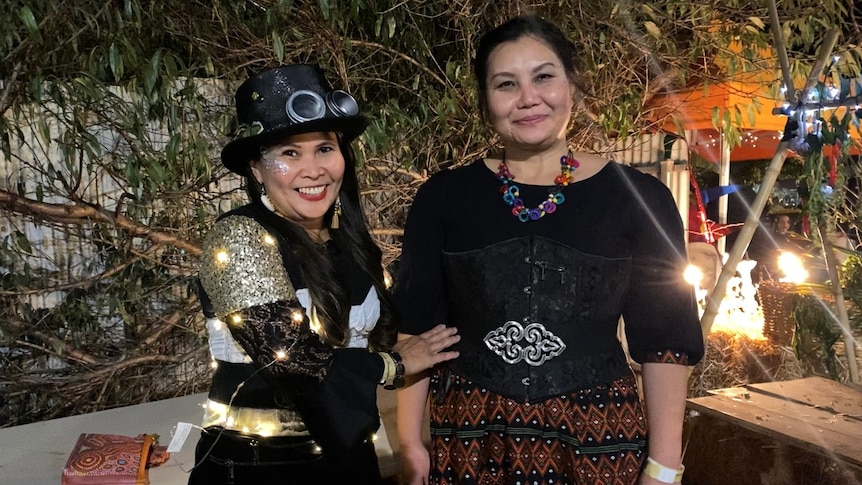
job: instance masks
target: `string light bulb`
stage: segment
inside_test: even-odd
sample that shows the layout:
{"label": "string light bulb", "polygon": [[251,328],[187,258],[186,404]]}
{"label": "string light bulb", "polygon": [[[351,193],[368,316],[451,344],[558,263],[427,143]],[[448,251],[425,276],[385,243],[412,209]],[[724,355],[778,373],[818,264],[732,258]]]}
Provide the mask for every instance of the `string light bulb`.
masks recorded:
{"label": "string light bulb", "polygon": [[217,263],[221,264],[225,264],[229,262],[230,258],[228,252],[225,250],[220,250],[215,253],[215,259]]}
{"label": "string light bulb", "polygon": [[302,311],[300,310],[296,310],[291,313],[291,318],[293,322],[297,324],[302,323],[304,319],[304,315]]}

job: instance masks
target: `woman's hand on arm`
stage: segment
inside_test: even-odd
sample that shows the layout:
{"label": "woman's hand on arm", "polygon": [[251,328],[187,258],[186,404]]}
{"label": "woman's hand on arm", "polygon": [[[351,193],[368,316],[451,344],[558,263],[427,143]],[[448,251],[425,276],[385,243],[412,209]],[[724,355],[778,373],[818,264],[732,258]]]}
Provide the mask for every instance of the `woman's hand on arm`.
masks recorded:
{"label": "woman's hand on arm", "polygon": [[460,337],[457,333],[457,329],[440,324],[430,330],[418,335],[399,334],[399,339],[392,349],[400,354],[406,375],[415,374],[430,368],[441,362],[459,357],[457,351],[443,351],[459,341]]}
{"label": "woman's hand on arm", "polygon": [[[688,367],[684,365],[661,363],[643,363],[642,368],[643,386],[648,422],[648,445],[649,457],[665,467],[677,469],[681,468],[682,456],[683,426],[688,386]],[[638,485],[663,485],[660,481],[642,474]]]}

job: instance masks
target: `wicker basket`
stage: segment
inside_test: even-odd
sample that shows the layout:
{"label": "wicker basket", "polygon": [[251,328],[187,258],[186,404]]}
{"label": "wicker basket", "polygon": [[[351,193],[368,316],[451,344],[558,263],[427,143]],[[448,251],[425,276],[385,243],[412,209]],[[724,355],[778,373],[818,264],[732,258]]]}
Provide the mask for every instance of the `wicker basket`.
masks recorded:
{"label": "wicker basket", "polygon": [[763,333],[767,339],[777,345],[788,346],[792,344],[796,325],[792,315],[795,296],[795,285],[788,283],[782,283],[771,280],[765,280],[760,282],[757,293],[762,308],[764,319]]}

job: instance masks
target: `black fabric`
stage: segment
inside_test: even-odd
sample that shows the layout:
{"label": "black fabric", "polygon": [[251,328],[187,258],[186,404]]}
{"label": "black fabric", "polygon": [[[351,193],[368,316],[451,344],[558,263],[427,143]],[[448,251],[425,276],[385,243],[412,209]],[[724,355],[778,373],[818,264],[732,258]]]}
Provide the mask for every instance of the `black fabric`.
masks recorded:
{"label": "black fabric", "polygon": [[[611,259],[589,255],[541,237],[521,237],[492,245],[484,249],[457,253],[443,253],[449,315],[452,321],[471,323],[460,327],[462,339],[455,347],[462,356],[448,365],[456,373],[495,392],[514,399],[535,401],[617,378],[629,371],[625,355],[615,338],[616,326],[622,307],[622,296],[628,291],[629,258]],[[493,332],[498,339],[517,341],[505,349],[506,362],[486,345],[485,338]],[[517,330],[510,325],[502,332],[497,329],[509,321],[517,325]],[[594,334],[593,340],[582,339],[583,334]],[[605,348],[595,348],[595,342],[602,344]]]}
{"label": "black fabric", "polygon": [[256,365],[252,364],[217,361],[217,366],[213,377],[208,396],[213,401],[241,407],[265,409],[273,409],[279,407],[274,394],[272,386],[257,369]]}
{"label": "black fabric", "polygon": [[202,432],[195,451],[195,466],[190,475],[188,484],[193,485],[253,485],[276,484],[309,485],[340,485],[346,483],[357,483],[373,485],[381,483],[381,478],[376,465],[376,456],[372,443],[366,443],[344,462],[339,463],[331,462],[328,456],[313,453],[314,442],[304,438],[253,438],[217,428],[209,428]]}
{"label": "black fabric", "polygon": [[[522,237],[542,237],[593,256],[608,258],[631,258],[628,290],[623,297],[623,313],[631,356],[641,363],[649,354],[671,350],[686,353],[692,365],[701,359],[704,349],[692,287],[684,282],[682,275],[687,262],[682,222],[670,192],[658,179],[613,162],[591,177],[563,188],[565,200],[556,210],[537,221],[522,223],[514,216],[499,192],[500,184],[494,173],[480,160],[468,166],[435,174],[420,188],[407,219],[401,261],[394,292],[394,301],[402,322],[400,331],[416,335],[439,323],[457,326],[463,332],[472,322],[454,320],[447,307],[444,279],[444,252],[453,253],[480,250],[499,242]],[[616,344],[609,329],[581,332],[578,344],[599,353]],[[532,208],[547,197],[548,187],[518,184],[525,204]],[[498,263],[503,273],[523,263],[502,258]],[[523,315],[507,315],[507,319],[517,320]]]}
{"label": "black fabric", "polygon": [[347,460],[361,449],[380,425],[379,416],[376,400],[376,385],[369,387],[366,376],[370,374],[382,375],[382,360],[377,354],[370,354],[364,349],[344,349],[335,353],[333,362],[325,379],[321,381],[306,379],[302,382],[293,381],[290,390],[290,397],[296,404],[299,412],[312,435],[332,461],[337,462]]}

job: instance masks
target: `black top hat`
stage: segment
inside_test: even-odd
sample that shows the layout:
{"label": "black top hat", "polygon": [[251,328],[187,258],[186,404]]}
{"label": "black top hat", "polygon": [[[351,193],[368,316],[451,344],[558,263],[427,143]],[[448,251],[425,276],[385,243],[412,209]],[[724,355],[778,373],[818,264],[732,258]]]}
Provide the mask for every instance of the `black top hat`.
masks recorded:
{"label": "black top hat", "polygon": [[235,98],[239,127],[232,141],[222,149],[221,158],[225,166],[234,172],[247,177],[249,161],[259,156],[261,148],[287,135],[320,131],[333,131],[341,133],[345,142],[350,142],[363,132],[369,121],[359,113],[359,108],[355,99],[345,91],[333,89],[317,65],[289,65],[266,70],[246,80],[237,90]]}

